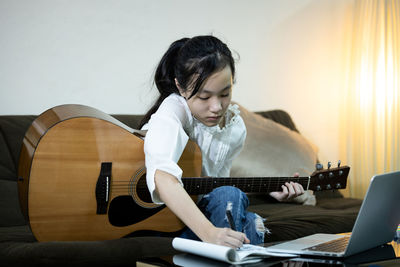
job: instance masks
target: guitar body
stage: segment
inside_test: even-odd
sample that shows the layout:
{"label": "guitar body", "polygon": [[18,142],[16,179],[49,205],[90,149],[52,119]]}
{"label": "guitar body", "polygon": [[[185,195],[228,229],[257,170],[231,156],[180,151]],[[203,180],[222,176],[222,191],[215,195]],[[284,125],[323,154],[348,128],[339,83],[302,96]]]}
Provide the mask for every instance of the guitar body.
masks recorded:
{"label": "guitar body", "polygon": [[[29,224],[34,235],[38,241],[89,240],[103,240],[119,238],[140,231],[173,232],[181,230],[185,225],[165,206],[152,203],[146,183],[145,161],[141,131],[130,128],[107,114],[90,107],[79,105],[61,105],[48,110],[39,116],[32,124],[25,135],[21,150],[18,171],[19,197],[22,211]],[[290,181],[299,182],[306,190],[333,190],[345,188],[350,167],[338,164],[338,168],[319,169],[307,177],[199,177],[201,173],[201,151],[194,142],[189,141],[178,163],[184,172],[182,180],[185,190],[195,199],[197,195],[207,193],[220,186],[234,185],[244,192],[262,194],[281,190],[282,185]]]}
{"label": "guitar body", "polygon": [[[40,115],[32,124],[25,136],[21,152],[19,168],[19,194],[22,210],[31,227],[32,232],[38,241],[63,240],[104,240],[118,238],[140,230],[151,230],[165,232],[174,232],[184,228],[182,223],[166,206],[153,204],[146,186],[143,140],[136,135],[137,131],[128,127],[107,114],[87,106],[75,105],[63,105],[51,109]],[[201,153],[196,144],[189,142],[178,164],[183,170],[183,176],[198,177],[201,172]]]}

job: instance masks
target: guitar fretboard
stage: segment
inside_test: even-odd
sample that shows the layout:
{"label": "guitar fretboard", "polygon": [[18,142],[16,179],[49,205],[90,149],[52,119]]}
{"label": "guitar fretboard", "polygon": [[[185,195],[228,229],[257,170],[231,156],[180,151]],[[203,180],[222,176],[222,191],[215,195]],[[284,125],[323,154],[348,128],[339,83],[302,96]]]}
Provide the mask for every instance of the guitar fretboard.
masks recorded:
{"label": "guitar fretboard", "polygon": [[216,178],[212,177],[205,178],[182,178],[185,190],[190,194],[196,195],[197,194],[204,194],[210,192],[214,189],[221,186],[233,186],[238,188],[244,192],[249,193],[267,193],[282,190],[281,186],[285,184],[285,182],[296,182],[302,185],[305,190],[309,189],[310,177],[244,177],[246,178],[238,177],[220,177]]}

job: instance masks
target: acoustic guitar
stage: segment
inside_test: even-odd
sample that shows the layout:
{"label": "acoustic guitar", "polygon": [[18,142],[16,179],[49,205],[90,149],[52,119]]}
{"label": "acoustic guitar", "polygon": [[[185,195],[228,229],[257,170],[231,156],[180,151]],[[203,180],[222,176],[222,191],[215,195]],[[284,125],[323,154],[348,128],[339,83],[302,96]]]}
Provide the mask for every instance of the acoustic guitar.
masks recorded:
{"label": "acoustic guitar", "polygon": [[[47,110],[35,119],[25,135],[21,151],[18,172],[18,184],[21,207],[35,237],[39,241],[88,240],[105,240],[119,238],[140,231],[175,232],[180,230],[185,226],[166,206],[152,203],[146,184],[145,159],[143,149],[143,138],[140,131],[131,128],[107,114],[93,108],[81,105],[62,105]],[[189,141],[178,163],[182,169],[184,187],[191,196],[207,193],[220,186],[227,185],[236,186],[245,192],[264,193],[281,190],[281,185],[288,181],[298,182],[306,189],[319,191],[345,188],[349,170],[348,166],[318,170],[308,177],[227,177],[223,178],[201,177],[201,151],[194,142]]]}

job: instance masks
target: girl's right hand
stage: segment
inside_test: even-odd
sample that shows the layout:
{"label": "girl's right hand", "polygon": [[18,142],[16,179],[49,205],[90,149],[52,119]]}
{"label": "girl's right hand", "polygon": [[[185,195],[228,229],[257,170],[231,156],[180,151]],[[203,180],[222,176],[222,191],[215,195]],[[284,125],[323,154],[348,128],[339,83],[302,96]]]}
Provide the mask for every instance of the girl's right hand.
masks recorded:
{"label": "girl's right hand", "polygon": [[214,226],[199,209],[175,177],[168,173],[157,170],[155,176],[156,189],[160,197],[169,208],[203,241],[205,242],[227,246],[234,248],[241,247],[245,243],[251,243],[244,233],[238,232],[228,228],[219,228]]}
{"label": "girl's right hand", "polygon": [[214,227],[214,228],[207,239],[202,241],[206,242],[226,246],[234,248],[238,248],[242,246],[244,243],[246,244],[250,243],[250,241],[246,236],[244,233],[235,231],[229,228],[222,228]]}

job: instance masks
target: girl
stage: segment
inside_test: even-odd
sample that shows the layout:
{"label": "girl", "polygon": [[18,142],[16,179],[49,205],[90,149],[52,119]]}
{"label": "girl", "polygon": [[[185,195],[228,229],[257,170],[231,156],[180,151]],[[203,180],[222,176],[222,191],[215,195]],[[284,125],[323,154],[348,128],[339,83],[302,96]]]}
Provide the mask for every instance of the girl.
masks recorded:
{"label": "girl", "polygon": [[[246,135],[246,129],[237,106],[231,104],[232,88],[235,77],[235,65],[231,52],[225,44],[214,36],[198,36],[191,38],[184,38],[173,42],[162,58],[155,72],[155,83],[160,93],[158,100],[145,116],[141,124],[143,130],[147,130],[144,146],[147,172],[147,184],[154,203],[165,203],[174,214],[181,219],[187,227],[181,235],[183,237],[238,248],[244,243],[260,244],[264,242],[265,229],[262,218],[256,214],[245,211],[249,204],[246,195],[237,188],[230,186],[219,187],[201,198],[197,206],[184,189],[181,182],[182,171],[177,163],[189,139],[194,140],[200,147],[202,154],[202,176],[228,177],[233,159],[242,149]],[[280,201],[293,198],[304,193],[302,186],[296,183],[286,183],[280,192],[274,192],[270,195]],[[231,207],[236,231],[231,229],[226,214],[227,206]]]}

